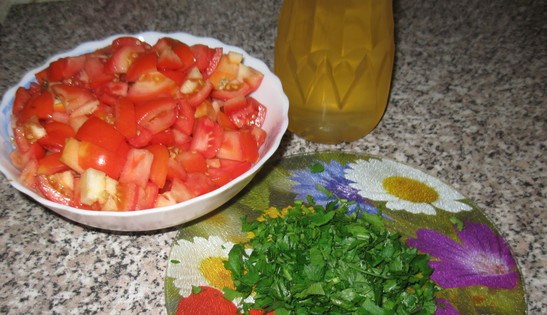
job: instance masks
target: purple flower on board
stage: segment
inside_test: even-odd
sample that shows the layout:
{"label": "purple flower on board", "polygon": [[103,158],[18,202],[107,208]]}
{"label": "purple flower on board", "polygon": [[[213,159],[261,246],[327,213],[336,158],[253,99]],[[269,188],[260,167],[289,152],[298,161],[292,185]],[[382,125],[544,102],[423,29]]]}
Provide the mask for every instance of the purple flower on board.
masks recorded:
{"label": "purple flower on board", "polygon": [[504,240],[485,224],[475,223],[466,223],[464,228],[457,233],[460,243],[436,231],[428,229],[420,229],[416,232],[417,238],[408,240],[407,244],[438,259],[429,261],[429,266],[435,270],[430,278],[444,288],[455,288],[469,286],[483,286],[502,289],[511,289],[516,286],[518,279],[518,274],[516,270],[516,264],[507,245]]}
{"label": "purple flower on board", "polygon": [[[334,160],[329,163],[321,162],[316,162],[322,165],[323,171],[312,171],[308,169],[304,169],[293,171],[290,179],[298,183],[291,188],[297,195],[295,199],[306,200],[308,196],[312,196],[317,204],[324,206],[328,203],[340,199],[344,199],[355,202],[349,206],[349,213],[353,213],[357,210],[357,206],[362,211],[373,214],[377,214],[378,210],[372,203],[361,196],[356,189],[350,186],[350,181],[344,177],[346,167]],[[333,194],[331,195],[327,194],[324,190]]]}
{"label": "purple flower on board", "polygon": [[440,298],[436,299],[437,308],[435,314],[436,315],[459,315],[458,311],[452,306],[448,300]]}

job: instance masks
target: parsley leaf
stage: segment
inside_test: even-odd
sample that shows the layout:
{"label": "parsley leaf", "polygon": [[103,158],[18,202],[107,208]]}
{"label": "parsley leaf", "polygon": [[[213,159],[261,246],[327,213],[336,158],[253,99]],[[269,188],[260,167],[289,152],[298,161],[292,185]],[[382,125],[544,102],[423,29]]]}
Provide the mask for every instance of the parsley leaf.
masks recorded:
{"label": "parsley leaf", "polygon": [[247,315],[250,309],[275,310],[275,314],[433,314],[435,310],[435,292],[439,290],[429,278],[432,271],[428,264],[429,256],[418,253],[416,249],[408,247],[400,240],[400,235],[386,230],[380,215],[348,215],[348,201],[340,200],[324,206],[315,204],[312,198],[308,198],[307,203],[296,201],[285,216],[274,218],[266,217],[266,221],[252,221],[242,218],[242,230],[255,236],[248,243],[252,249],[251,255],[246,253],[242,244],[234,245],[224,266],[230,270],[236,290],[225,289],[225,298],[244,298],[252,295],[255,303],[241,302],[243,312]]}

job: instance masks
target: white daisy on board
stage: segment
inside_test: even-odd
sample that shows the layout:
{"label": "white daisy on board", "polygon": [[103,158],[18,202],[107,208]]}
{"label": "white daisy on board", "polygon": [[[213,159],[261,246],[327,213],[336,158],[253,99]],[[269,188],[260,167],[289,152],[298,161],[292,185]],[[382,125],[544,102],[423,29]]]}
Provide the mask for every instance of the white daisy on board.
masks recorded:
{"label": "white daisy on board", "polygon": [[170,265],[167,272],[167,276],[174,278],[174,284],[179,290],[181,296],[186,297],[191,294],[192,286],[209,286],[222,290],[225,286],[234,289],[234,285],[232,281],[230,271],[224,268],[224,263],[228,258],[228,254],[234,244],[226,241],[217,236],[211,236],[207,239],[200,237],[194,237],[192,241],[181,239],[174,245],[171,251],[171,256]]}
{"label": "white daisy on board", "polygon": [[436,208],[451,212],[469,211],[473,208],[460,201],[465,197],[441,181],[423,172],[403,164],[388,160],[370,159],[368,160],[359,160],[354,163],[349,164],[345,172],[345,177],[352,182],[350,186],[358,190],[363,197],[376,201],[386,201],[386,207],[392,210],[405,210],[416,214],[420,213],[432,215],[436,214]]}

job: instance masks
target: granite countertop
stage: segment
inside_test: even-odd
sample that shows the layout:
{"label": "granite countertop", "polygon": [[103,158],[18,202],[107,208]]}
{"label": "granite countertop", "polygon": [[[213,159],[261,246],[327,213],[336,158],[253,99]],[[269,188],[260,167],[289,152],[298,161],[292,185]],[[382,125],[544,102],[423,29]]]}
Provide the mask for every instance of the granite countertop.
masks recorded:
{"label": "granite countertop", "polygon": [[[509,244],[520,266],[528,294],[529,314],[547,314],[546,193],[547,104],[545,96],[547,77],[545,2],[541,0],[459,1],[402,1],[395,1],[396,39],[397,48],[391,99],[383,121],[371,134],[355,142],[336,145],[314,145],[287,132],[278,154],[286,156],[296,153],[339,150],[379,155],[414,166],[448,183],[479,206],[499,229]],[[145,233],[116,233],[100,231],[69,222],[17,192],[2,175],[0,179],[0,274],[0,314],[44,313],[61,314],[73,313],[164,314],[163,282],[168,256],[177,228]],[[16,5],[11,8],[0,31],[0,95],[16,83],[26,71],[42,64],[49,56],[72,48],[84,41],[100,39],[118,33],[137,33],[142,31],[187,32],[202,36],[210,36],[240,47],[272,67],[277,18],[281,1],[242,1],[154,0],[148,1],[73,0]]]}

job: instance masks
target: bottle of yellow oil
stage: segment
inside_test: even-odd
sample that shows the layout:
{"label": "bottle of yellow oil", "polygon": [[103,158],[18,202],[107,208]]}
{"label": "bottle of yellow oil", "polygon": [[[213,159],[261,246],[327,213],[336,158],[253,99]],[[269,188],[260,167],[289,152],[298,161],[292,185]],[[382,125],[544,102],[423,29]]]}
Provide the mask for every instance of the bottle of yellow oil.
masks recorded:
{"label": "bottle of yellow oil", "polygon": [[289,98],[289,130],[301,137],[314,142],[330,144],[353,141],[363,137],[372,131],[380,121],[385,112],[389,96],[394,58],[394,26],[391,0],[284,0],[279,17],[275,53],[274,70],[281,80],[284,90]]}

